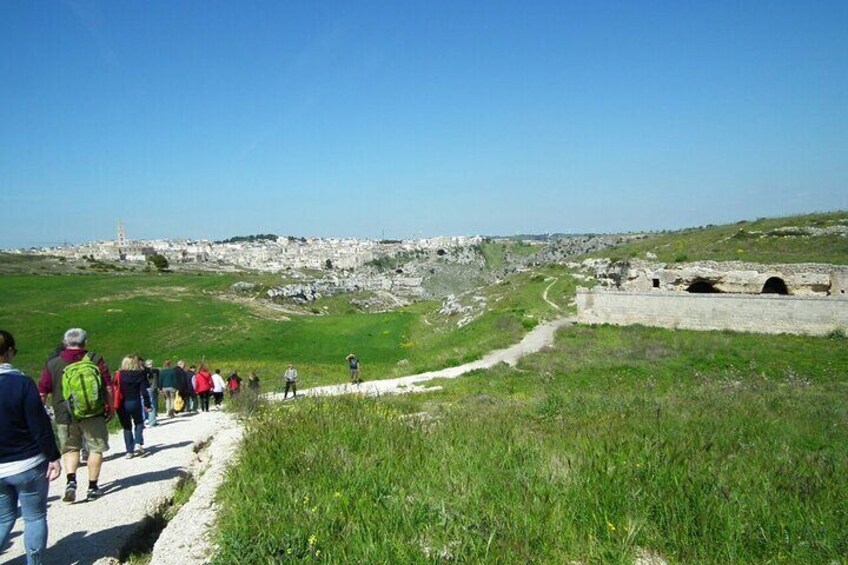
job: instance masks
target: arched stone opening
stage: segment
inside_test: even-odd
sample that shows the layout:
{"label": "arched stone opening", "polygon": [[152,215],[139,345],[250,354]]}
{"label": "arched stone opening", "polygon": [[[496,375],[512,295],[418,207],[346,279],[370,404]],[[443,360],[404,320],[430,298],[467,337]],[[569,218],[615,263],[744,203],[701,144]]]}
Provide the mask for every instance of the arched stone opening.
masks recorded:
{"label": "arched stone opening", "polygon": [[687,292],[692,293],[720,293],[721,291],[715,288],[712,282],[705,280],[696,280],[687,287]]}
{"label": "arched stone opening", "polygon": [[788,295],[789,293],[785,281],[779,277],[771,277],[766,280],[761,292],[763,294],[771,294]]}

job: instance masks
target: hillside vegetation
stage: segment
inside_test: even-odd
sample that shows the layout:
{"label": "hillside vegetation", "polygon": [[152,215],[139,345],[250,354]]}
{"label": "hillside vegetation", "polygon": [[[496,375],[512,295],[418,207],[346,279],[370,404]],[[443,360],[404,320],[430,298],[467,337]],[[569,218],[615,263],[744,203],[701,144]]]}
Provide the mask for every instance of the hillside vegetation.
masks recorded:
{"label": "hillside vegetation", "polygon": [[[252,278],[246,274],[206,275],[132,273],[119,275],[96,274],[53,276],[29,275],[3,275],[3,292],[0,298],[0,327],[14,332],[22,350],[15,363],[35,376],[68,327],[83,327],[90,333],[90,347],[103,354],[113,368],[126,353],[137,352],[160,363],[166,358],[187,360],[190,364],[206,360],[212,369],[258,371],[268,389],[279,386],[279,377],[288,362],[298,364],[304,385],[312,386],[346,379],[345,356],[353,350],[363,362],[362,374],[365,379],[385,378],[458,364],[481,356],[484,352],[512,344],[541,319],[554,313],[541,297],[549,275],[526,273],[516,275],[476,294],[461,298],[468,303],[468,313],[439,314],[440,302],[424,302],[392,312],[374,314],[350,313],[350,308],[334,307],[335,315],[292,315],[274,309],[271,303],[230,293],[233,283]],[[563,270],[554,268],[544,271],[560,275],[548,297],[565,305],[573,284]],[[268,282],[268,274],[252,277],[259,284]],[[468,316],[468,323],[458,327],[459,318]]]}
{"label": "hillside vegetation", "polygon": [[658,261],[669,263],[704,260],[753,262],[766,264],[812,262],[840,264],[848,264],[848,211],[744,221],[720,226],[709,226],[659,234],[607,250],[587,255],[587,257],[610,257],[614,259],[645,258],[648,253],[656,255]]}
{"label": "hillside vegetation", "polygon": [[516,369],[503,366],[454,380],[438,380],[441,391],[400,397],[329,399],[268,406],[251,422],[241,455],[223,488],[217,563],[262,563],[307,559],[335,563],[633,563],[636,558],[661,557],[670,563],[838,563],[848,554],[846,466],[848,462],[848,350],[843,339],[610,327],[561,329],[554,349],[527,357]]}

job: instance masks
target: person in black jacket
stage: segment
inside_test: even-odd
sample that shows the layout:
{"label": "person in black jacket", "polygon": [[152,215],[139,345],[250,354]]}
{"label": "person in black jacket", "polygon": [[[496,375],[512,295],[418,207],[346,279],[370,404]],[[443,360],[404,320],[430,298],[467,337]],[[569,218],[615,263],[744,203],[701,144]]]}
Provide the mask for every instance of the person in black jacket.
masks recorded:
{"label": "person in black jacket", "polygon": [[148,373],[144,368],[142,359],[135,355],[128,355],[123,359],[120,370],[116,374],[116,389],[120,390],[120,399],[114,402],[123,431],[124,439],[127,452],[126,457],[130,460],[134,455],[139,456],[144,455],[143,443],[144,419],[143,413],[151,411],[151,403],[148,391]]}
{"label": "person in black jacket", "polygon": [[181,411],[186,412],[190,410],[189,402],[193,389],[191,383],[189,374],[185,371],[185,363],[183,360],[179,360],[177,364],[175,383],[177,392],[183,401],[183,407]]}
{"label": "person in black jacket", "polygon": [[41,563],[46,552],[47,536],[47,498],[49,481],[55,480],[61,473],[61,458],[51,424],[34,382],[10,364],[17,352],[14,337],[8,332],[0,329],[0,548],[5,546],[17,516],[17,510],[19,501],[25,526],[24,539],[28,563]]}

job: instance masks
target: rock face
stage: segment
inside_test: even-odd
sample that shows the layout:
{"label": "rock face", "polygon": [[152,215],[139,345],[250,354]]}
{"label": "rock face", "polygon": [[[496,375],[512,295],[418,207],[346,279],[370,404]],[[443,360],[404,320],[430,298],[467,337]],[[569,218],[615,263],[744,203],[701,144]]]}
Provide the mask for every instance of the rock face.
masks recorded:
{"label": "rock face", "polygon": [[562,263],[573,256],[617,245],[633,239],[646,237],[642,235],[627,235],[605,236],[586,235],[558,238],[539,246],[539,251],[529,256],[513,255],[506,251],[502,268],[493,270],[488,267],[477,240],[455,242],[446,240],[443,245],[425,249],[397,249],[395,255],[383,255],[354,269],[338,269],[308,281],[301,276],[298,282],[273,288],[266,292],[270,299],[284,299],[303,304],[325,297],[348,293],[388,293],[403,301],[433,298],[437,299],[470,291],[477,287],[490,284],[506,274],[524,271],[532,265]]}
{"label": "rock face", "polygon": [[334,275],[314,280],[310,282],[285,285],[268,290],[267,294],[269,298],[287,298],[299,303],[307,303],[326,296],[332,296],[345,293],[372,292],[388,292],[404,296],[412,296],[417,297],[423,295],[422,278],[410,276],[395,276],[373,275],[356,273],[347,275]]}
{"label": "rock face", "polygon": [[602,287],[638,291],[662,290],[669,291],[686,291],[692,293],[771,294],[783,294],[801,296],[845,296],[848,285],[848,267],[814,263],[766,265],[750,263],[704,261],[671,265],[638,260],[614,262],[604,259],[586,260],[581,264],[582,268],[591,272]]}
{"label": "rock face", "polygon": [[552,241],[543,247],[535,254],[519,261],[524,264],[541,265],[563,263],[576,256],[594,252],[630,242],[634,240],[643,239],[650,236],[643,234],[622,234],[620,235],[587,235],[563,237]]}

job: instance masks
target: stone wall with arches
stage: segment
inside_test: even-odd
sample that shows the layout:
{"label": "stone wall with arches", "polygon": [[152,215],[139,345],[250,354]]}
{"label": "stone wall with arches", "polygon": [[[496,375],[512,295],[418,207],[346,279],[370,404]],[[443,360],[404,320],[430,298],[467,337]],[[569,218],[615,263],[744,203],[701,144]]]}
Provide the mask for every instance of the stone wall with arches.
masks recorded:
{"label": "stone wall with arches", "polygon": [[832,296],[791,296],[772,293],[761,294],[693,293],[660,290],[632,291],[578,288],[576,299],[579,323],[626,325],[638,324],[661,327],[703,330],[729,330],[762,333],[782,333],[823,335],[837,329],[848,330],[848,299]]}

